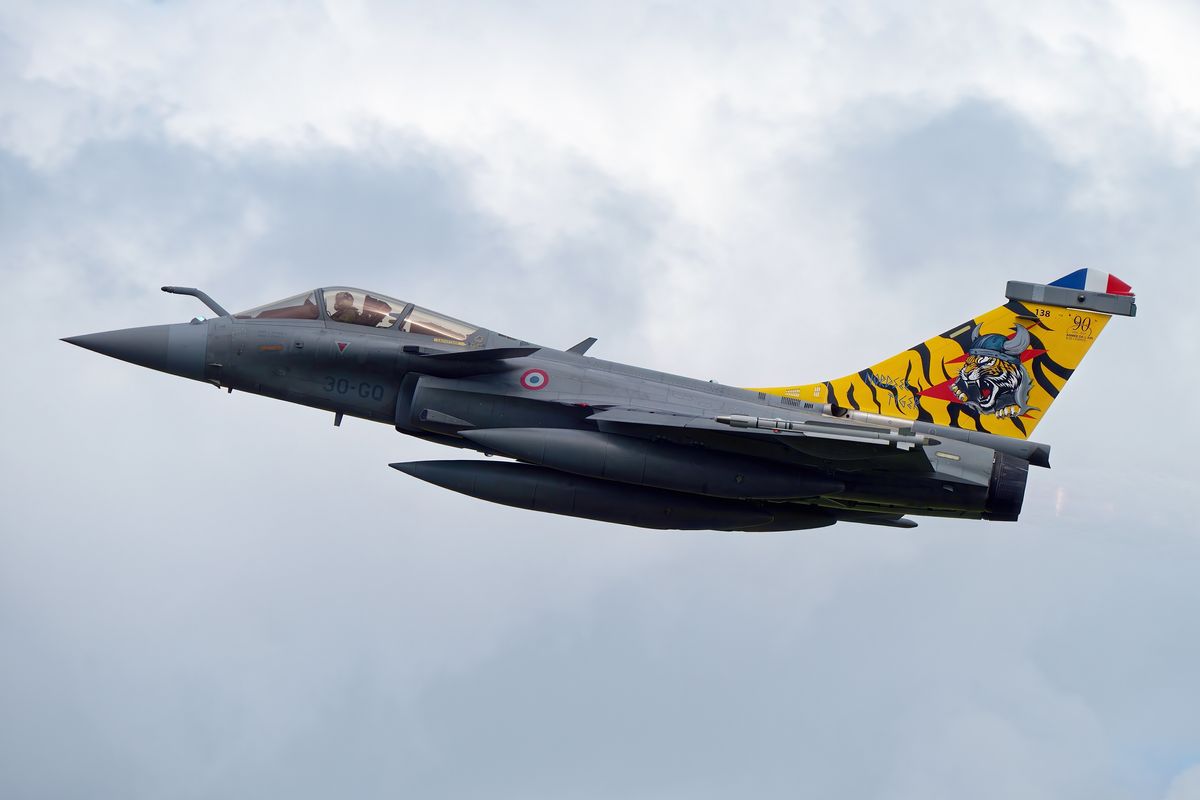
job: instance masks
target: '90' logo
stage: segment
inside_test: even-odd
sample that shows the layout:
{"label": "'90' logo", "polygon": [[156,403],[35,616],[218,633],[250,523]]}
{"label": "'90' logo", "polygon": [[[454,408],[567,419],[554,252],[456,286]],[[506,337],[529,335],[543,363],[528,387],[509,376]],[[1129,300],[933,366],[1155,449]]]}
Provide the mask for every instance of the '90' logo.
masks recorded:
{"label": "'90' logo", "polygon": [[530,369],[523,373],[520,378],[520,383],[525,389],[532,390],[539,390],[545,388],[549,382],[549,376],[544,370],[538,369]]}

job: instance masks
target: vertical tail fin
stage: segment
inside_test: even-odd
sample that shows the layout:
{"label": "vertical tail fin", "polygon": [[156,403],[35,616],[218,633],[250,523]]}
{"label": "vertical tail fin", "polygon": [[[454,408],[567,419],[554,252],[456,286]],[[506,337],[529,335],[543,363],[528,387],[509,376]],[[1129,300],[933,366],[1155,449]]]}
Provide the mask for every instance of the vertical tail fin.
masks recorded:
{"label": "vertical tail fin", "polygon": [[1113,275],[1082,268],[1048,285],[1008,282],[1006,304],[960,324],[875,365],[839,379],[810,384],[755,389],[793,399],[1018,438],[1027,438],[1048,410],[1113,314],[1133,317],[1136,311],[1132,289]]}

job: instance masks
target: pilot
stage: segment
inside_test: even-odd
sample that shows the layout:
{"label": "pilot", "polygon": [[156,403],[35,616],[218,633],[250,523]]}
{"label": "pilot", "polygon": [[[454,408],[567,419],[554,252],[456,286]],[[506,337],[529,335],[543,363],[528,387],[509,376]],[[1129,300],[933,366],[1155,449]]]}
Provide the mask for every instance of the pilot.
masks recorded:
{"label": "pilot", "polygon": [[378,298],[372,296],[368,294],[364,297],[363,310],[360,316],[360,324],[378,326],[392,310],[390,304]]}
{"label": "pilot", "polygon": [[345,323],[360,324],[360,315],[354,304],[354,299],[352,293],[345,291],[339,291],[335,297],[334,308],[333,313],[329,315],[331,320]]}

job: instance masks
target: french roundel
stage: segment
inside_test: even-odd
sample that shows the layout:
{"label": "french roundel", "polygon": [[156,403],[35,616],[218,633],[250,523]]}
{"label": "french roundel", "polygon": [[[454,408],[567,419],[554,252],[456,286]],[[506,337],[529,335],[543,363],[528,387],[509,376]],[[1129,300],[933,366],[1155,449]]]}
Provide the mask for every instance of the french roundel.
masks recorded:
{"label": "french roundel", "polygon": [[532,390],[539,390],[545,388],[549,382],[549,376],[544,370],[538,369],[529,369],[521,375],[520,382],[525,389]]}

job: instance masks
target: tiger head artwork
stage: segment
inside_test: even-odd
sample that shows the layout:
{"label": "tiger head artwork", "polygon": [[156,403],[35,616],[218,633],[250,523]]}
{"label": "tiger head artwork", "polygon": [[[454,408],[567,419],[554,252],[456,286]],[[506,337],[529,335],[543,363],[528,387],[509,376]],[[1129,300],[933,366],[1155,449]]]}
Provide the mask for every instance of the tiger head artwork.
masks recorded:
{"label": "tiger head artwork", "polygon": [[977,324],[972,332],[972,341],[966,355],[966,359],[955,380],[951,383],[950,390],[958,400],[979,413],[993,415],[1000,418],[1013,418],[1037,409],[1028,405],[1031,383],[1030,376],[1021,362],[1021,355],[1030,345],[1030,334],[1023,326],[1015,326],[1012,338],[996,333],[982,335]]}

